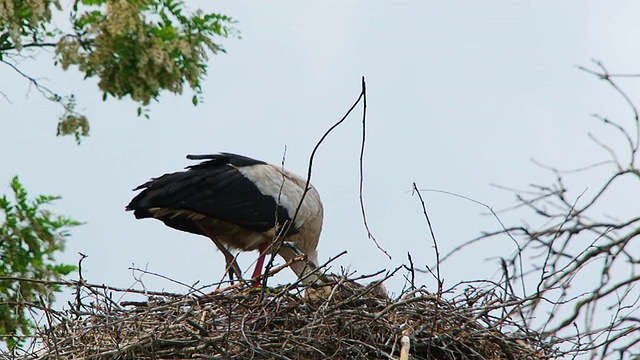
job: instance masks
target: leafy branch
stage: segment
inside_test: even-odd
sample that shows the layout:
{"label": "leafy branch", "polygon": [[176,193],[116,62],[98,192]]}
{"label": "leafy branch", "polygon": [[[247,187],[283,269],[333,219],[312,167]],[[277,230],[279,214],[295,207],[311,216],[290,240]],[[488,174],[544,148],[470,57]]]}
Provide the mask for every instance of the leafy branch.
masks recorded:
{"label": "leafy branch", "polygon": [[212,13],[205,13],[200,10],[189,12],[183,2],[178,0],[119,1],[95,0],[76,0],[69,12],[72,32],[66,33],[52,24],[52,9],[63,11],[58,1],[27,1],[7,0],[6,10],[0,14],[0,63],[8,66],[29,81],[48,99],[62,105],[64,112],[58,122],[58,135],[74,135],[77,142],[89,134],[89,122],[85,116],[75,111],[76,102],[75,95],[61,96],[38,83],[33,77],[20,70],[16,60],[24,57],[39,49],[55,47],[55,63],[66,70],[74,66],[88,78],[97,77],[103,100],[112,97],[119,99],[127,97],[140,104],[137,115],[148,117],[148,106],[152,100],[158,100],[162,91],[167,90],[173,93],[182,94],[186,85],[194,91],[191,101],[195,106],[201,101],[202,82],[206,75],[208,55],[226,51],[216,40],[238,35],[231,26],[234,22],[229,16]]}
{"label": "leafy branch", "polygon": [[[16,175],[11,182],[13,201],[5,195],[0,198],[0,260],[0,277],[9,276],[19,278],[45,280],[57,280],[74,270],[75,266],[55,262],[54,255],[63,250],[66,238],[70,235],[69,229],[82,223],[67,217],[54,214],[44,208],[61,197],[41,195],[31,200]],[[22,341],[20,335],[28,335],[35,325],[28,315],[28,309],[34,304],[44,307],[53,300],[53,294],[61,290],[60,285],[46,286],[39,282],[19,281],[0,279],[0,333],[9,336],[1,338],[11,350]]]}

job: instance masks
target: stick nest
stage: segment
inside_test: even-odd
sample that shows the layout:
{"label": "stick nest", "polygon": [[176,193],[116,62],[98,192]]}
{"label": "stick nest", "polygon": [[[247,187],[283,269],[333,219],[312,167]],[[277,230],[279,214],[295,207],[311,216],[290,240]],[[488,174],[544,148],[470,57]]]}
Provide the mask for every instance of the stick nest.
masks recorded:
{"label": "stick nest", "polygon": [[194,292],[189,294],[145,293],[143,301],[113,301],[119,290],[102,285],[77,284],[76,303],[63,312],[47,311],[49,325],[41,329],[39,349],[29,356],[41,359],[175,359],[193,358],[212,359],[492,359],[550,359],[553,352],[537,335],[522,328],[506,314],[513,306],[487,293],[477,293],[449,300],[420,288],[408,290],[394,300],[388,298],[380,281],[364,286],[343,277],[335,277],[336,282],[329,286],[312,288],[296,285],[274,288],[253,288],[240,284],[209,294]]}

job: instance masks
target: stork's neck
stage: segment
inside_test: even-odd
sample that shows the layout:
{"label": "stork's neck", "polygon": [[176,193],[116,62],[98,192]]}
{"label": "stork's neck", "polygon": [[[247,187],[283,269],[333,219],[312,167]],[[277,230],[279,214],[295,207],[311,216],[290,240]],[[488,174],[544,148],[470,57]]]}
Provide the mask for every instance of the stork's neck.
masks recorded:
{"label": "stork's neck", "polygon": [[[290,267],[299,278],[304,280],[301,281],[306,284],[312,284],[317,282],[320,278],[318,272],[315,271],[318,265],[318,259],[315,250],[310,253],[306,253],[308,261],[297,261],[292,263]],[[291,248],[285,247],[281,247],[277,254],[283,257],[286,261],[290,261],[299,256]]]}

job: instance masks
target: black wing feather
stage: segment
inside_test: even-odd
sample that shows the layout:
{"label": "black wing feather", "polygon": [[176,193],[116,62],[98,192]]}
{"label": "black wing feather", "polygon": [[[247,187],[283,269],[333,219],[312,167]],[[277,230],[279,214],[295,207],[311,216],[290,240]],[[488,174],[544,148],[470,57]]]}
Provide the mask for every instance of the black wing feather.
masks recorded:
{"label": "black wing feather", "polygon": [[229,153],[221,153],[217,154],[195,155],[186,155],[187,159],[192,160],[209,160],[189,167],[187,168],[213,167],[221,165],[227,165],[229,164],[238,167],[250,166],[253,165],[266,164],[265,162],[240,155]]}
{"label": "black wing feather", "polygon": [[[252,231],[261,232],[274,228],[277,218],[280,225],[291,219],[286,209],[278,205],[272,196],[262,194],[255,185],[235,168],[266,163],[234,154],[222,153],[224,154],[189,156],[189,158],[208,160],[189,167],[187,171],[167,174],[144,183],[134,190],[144,190],[132,199],[126,209],[134,212],[136,219],[154,217],[148,209],[161,208],[175,210],[186,210],[231,223]],[[168,226],[180,230],[204,235],[193,222],[185,217],[166,216],[158,218]]]}

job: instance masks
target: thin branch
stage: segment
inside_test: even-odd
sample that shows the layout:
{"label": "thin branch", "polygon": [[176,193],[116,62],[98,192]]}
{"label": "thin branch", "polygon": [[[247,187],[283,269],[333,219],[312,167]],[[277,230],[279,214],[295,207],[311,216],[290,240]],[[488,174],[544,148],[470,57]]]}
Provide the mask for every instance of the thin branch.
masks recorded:
{"label": "thin branch", "polygon": [[366,136],[366,117],[367,111],[366,88],[365,78],[362,77],[363,110],[362,119],[362,135],[359,162],[359,199],[363,222],[369,239],[371,239],[379,250],[387,256],[390,261],[392,258],[386,250],[382,248],[372,233],[368,225],[364,202],[363,191],[364,175],[364,171],[363,167]]}
{"label": "thin branch", "polygon": [[441,264],[440,255],[436,238],[433,228],[432,224],[428,215],[426,207],[420,191],[417,186],[415,182],[413,182],[412,186],[414,193],[418,196],[422,209],[424,216],[428,226],[431,237],[433,242],[436,259],[436,277],[438,285],[438,296],[442,295],[443,282],[441,278],[440,266]]}

